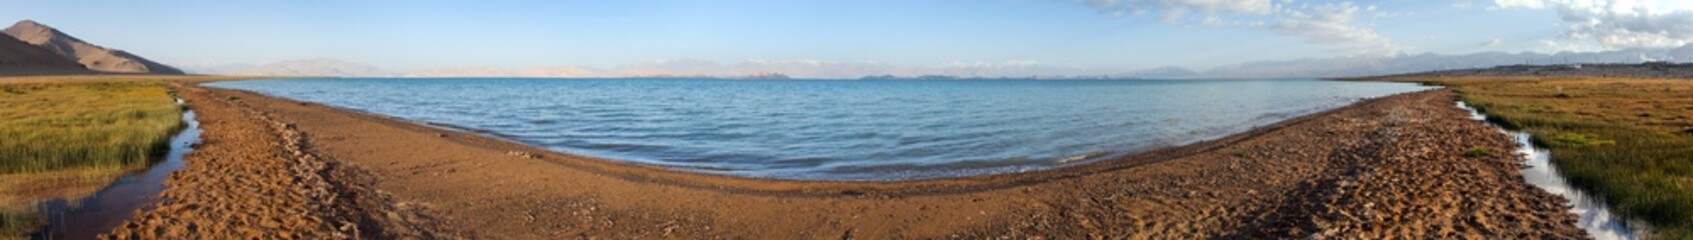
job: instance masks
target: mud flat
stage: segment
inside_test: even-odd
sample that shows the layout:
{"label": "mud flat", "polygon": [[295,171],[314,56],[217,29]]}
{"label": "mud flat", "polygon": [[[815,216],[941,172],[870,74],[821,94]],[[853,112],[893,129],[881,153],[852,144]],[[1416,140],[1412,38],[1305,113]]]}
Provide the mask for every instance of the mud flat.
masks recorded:
{"label": "mud flat", "polygon": [[229,237],[268,236],[310,238],[377,237],[539,239],[590,237],[625,238],[749,238],[774,239],[1051,237],[1056,238],[1378,238],[1394,236],[1417,238],[1586,238],[1561,198],[1536,188],[1522,179],[1523,162],[1513,141],[1455,107],[1451,91],[1433,90],[1376,99],[1214,140],[1080,166],[1039,172],[900,182],[822,182],[766,180],[695,174],[551,152],[534,147],[314,104],[279,99],[246,92],[183,85],[181,94],[202,117],[203,145],[187,158],[189,166],[168,181],[167,203],[139,215],[108,237],[124,238]]}

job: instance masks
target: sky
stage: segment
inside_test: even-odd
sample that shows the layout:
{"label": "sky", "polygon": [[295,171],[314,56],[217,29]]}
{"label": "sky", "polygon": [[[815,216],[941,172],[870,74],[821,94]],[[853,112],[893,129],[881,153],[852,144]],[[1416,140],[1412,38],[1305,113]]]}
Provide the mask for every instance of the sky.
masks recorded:
{"label": "sky", "polygon": [[1171,66],[1201,69],[1252,61],[1434,53],[1598,51],[1631,48],[1669,48],[1693,42],[1693,0],[1427,0],[1341,1],[1327,0],[1028,0],[696,1],[674,0],[594,1],[212,1],[160,0],[156,1],[0,0],[0,19],[33,19],[97,44],[123,49],[164,63],[182,66],[257,64],[296,59],[332,58],[398,70],[475,66],[504,67],[570,66],[603,67],[680,60],[699,60],[729,63],[748,61],[811,61],[864,62],[916,66],[987,64],[1034,64],[1088,68],[1131,69]]}

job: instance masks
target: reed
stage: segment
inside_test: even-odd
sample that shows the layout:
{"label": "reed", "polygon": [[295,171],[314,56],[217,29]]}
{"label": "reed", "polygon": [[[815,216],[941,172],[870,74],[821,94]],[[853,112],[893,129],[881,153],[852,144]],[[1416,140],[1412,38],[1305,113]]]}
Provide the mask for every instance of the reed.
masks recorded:
{"label": "reed", "polygon": [[1618,214],[1647,223],[1655,239],[1693,239],[1693,115],[1693,80],[1571,78],[1567,79],[1495,78],[1440,78],[1415,80],[1452,86],[1464,101],[1486,114],[1491,121],[1532,134],[1535,144],[1549,149],[1554,163],[1572,185],[1603,198]]}
{"label": "reed", "polygon": [[160,81],[128,81],[124,82],[59,83],[0,83],[0,173],[30,173],[77,167],[110,168],[126,168],[143,166],[167,151],[169,140],[174,133],[185,126],[181,117],[182,109]]}
{"label": "reed", "polygon": [[38,230],[44,222],[35,210],[33,205],[22,206],[14,209],[0,208],[0,240],[19,239],[27,239],[28,235]]}

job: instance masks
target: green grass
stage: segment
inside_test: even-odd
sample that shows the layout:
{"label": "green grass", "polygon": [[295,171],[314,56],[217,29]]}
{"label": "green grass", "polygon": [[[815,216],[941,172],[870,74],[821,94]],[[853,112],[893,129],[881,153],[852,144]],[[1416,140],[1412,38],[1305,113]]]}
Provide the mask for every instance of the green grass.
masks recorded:
{"label": "green grass", "polygon": [[158,160],[167,152],[169,138],[186,125],[181,118],[182,109],[177,104],[165,84],[173,82],[190,82],[223,79],[219,77],[157,76],[44,76],[17,78],[0,78],[0,239],[23,239],[47,222],[37,208],[41,200],[56,199],[76,200],[89,196],[130,171],[145,168],[150,162]]}
{"label": "green grass", "polygon": [[1533,135],[1535,144],[1550,149],[1553,162],[1572,185],[1603,198],[1619,214],[1648,223],[1654,239],[1693,239],[1693,135],[1686,131],[1693,128],[1693,80],[1601,79],[1499,79],[1459,78],[1455,79],[1418,79],[1454,87],[1464,101],[1487,114],[1490,120],[1507,127],[1526,131]]}
{"label": "green grass", "polygon": [[57,83],[0,83],[0,173],[30,173],[77,167],[118,168],[144,166],[168,150],[168,141],[173,134],[184,126],[181,116],[182,111],[162,82],[152,81],[133,82]]}
{"label": "green grass", "polygon": [[28,234],[32,233],[42,226],[44,221],[35,211],[32,206],[26,206],[26,208],[16,210],[0,209],[0,240],[11,239],[26,239]]}
{"label": "green grass", "polygon": [[181,117],[182,111],[162,81],[87,80],[64,82],[0,82],[0,206],[0,239],[19,239],[38,229],[45,220],[34,209],[34,200],[57,198],[78,198],[92,193],[129,169],[138,169],[157,159],[167,151],[169,138],[185,126]]}
{"label": "green grass", "polygon": [[1470,158],[1475,158],[1488,157],[1493,155],[1492,151],[1489,149],[1481,147],[1475,147],[1465,152],[1463,156]]}

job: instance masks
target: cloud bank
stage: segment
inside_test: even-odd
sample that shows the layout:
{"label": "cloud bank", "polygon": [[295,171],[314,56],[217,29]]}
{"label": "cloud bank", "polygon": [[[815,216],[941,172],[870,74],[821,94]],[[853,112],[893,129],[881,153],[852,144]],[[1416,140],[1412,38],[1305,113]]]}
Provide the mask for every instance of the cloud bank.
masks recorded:
{"label": "cloud bank", "polygon": [[1131,15],[1142,15],[1150,13],[1161,13],[1166,18],[1180,18],[1191,12],[1210,14],[1230,13],[1235,14],[1249,14],[1264,15],[1274,12],[1274,4],[1269,0],[1085,0],[1084,4],[1099,10],[1100,12],[1119,17]]}
{"label": "cloud bank", "polygon": [[1555,10],[1566,27],[1565,37],[1572,40],[1591,41],[1609,49],[1638,48],[1666,48],[1679,47],[1693,42],[1693,2],[1682,0],[1643,1],[1639,0],[1495,0],[1493,9],[1548,9]]}
{"label": "cloud bank", "polygon": [[[1342,2],[1316,5],[1296,10],[1288,10],[1284,18],[1275,26],[1276,30],[1284,34],[1302,37],[1311,43],[1337,46],[1342,52],[1351,53],[1355,55],[1389,55],[1398,53],[1399,49],[1388,40],[1378,34],[1372,29],[1362,26],[1357,20],[1362,8],[1350,2]],[[1374,11],[1372,6],[1369,11]]]}
{"label": "cloud bank", "polygon": [[[1329,2],[1314,5],[1287,0],[1084,0],[1083,4],[1102,13],[1116,17],[1158,15],[1161,22],[1173,24],[1191,22],[1213,27],[1240,26],[1273,30],[1277,33],[1302,39],[1310,43],[1319,44],[1346,55],[1386,55],[1399,54],[1400,48],[1361,21],[1364,17],[1393,15],[1379,12],[1374,5],[1360,6],[1351,2]],[[1198,17],[1188,17],[1193,13],[1204,14]]]}

